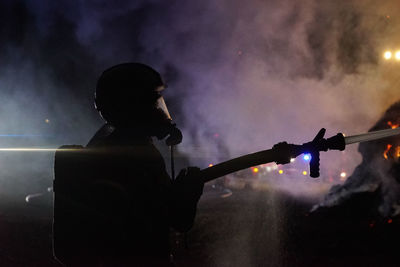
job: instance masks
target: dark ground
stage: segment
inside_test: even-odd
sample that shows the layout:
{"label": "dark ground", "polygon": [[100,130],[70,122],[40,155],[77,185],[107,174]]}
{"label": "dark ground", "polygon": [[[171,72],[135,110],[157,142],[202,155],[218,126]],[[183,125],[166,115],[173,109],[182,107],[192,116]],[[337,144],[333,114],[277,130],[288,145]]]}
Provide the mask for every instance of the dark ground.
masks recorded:
{"label": "dark ground", "polygon": [[[377,220],[374,214],[369,211],[369,203],[373,200],[373,196],[361,196],[345,207],[323,211],[317,214],[309,214],[308,211],[315,201],[311,200],[300,200],[279,192],[254,191],[248,190],[234,191],[232,196],[222,199],[217,192],[206,190],[200,204],[195,226],[186,237],[188,249],[184,245],[184,237],[179,235],[175,239],[175,259],[178,266],[400,266],[397,262],[397,252],[399,248],[400,222],[396,219],[382,218]],[[48,202],[27,205],[22,203],[2,203],[0,214],[0,266],[60,266],[52,259],[51,242],[51,203],[49,197]]]}

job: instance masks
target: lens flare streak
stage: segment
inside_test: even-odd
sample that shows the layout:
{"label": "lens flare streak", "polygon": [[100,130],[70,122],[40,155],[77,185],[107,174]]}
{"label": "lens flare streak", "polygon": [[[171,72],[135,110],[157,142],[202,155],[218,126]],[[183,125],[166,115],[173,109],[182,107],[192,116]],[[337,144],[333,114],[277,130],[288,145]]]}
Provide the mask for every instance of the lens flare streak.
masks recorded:
{"label": "lens flare streak", "polygon": [[0,152],[47,152],[64,151],[75,151],[78,149],[66,149],[48,148],[0,148]]}

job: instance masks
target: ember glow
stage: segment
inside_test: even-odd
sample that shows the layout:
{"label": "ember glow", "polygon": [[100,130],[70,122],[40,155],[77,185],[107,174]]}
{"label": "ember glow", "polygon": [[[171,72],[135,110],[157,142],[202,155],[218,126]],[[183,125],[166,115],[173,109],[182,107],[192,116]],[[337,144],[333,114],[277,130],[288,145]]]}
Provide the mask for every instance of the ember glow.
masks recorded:
{"label": "ember glow", "polygon": [[388,159],[388,154],[392,146],[391,144],[387,144],[387,146],[383,154],[384,158],[387,159]]}
{"label": "ember glow", "polygon": [[394,124],[390,121],[388,121],[387,124],[393,129],[395,129],[399,127],[400,125],[400,124]]}
{"label": "ember glow", "polygon": [[396,159],[400,158],[400,146],[395,147],[394,148],[392,144],[387,144],[386,148],[383,154],[383,156],[386,160],[387,159],[390,157]]}

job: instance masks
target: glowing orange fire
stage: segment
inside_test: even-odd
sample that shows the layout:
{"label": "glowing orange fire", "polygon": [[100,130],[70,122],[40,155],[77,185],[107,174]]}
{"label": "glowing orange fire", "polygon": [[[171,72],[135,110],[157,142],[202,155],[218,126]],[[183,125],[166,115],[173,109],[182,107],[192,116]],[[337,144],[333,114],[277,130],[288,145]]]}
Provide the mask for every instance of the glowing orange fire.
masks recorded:
{"label": "glowing orange fire", "polygon": [[385,159],[388,159],[388,154],[392,146],[391,144],[388,144],[387,147],[384,152],[383,155]]}
{"label": "glowing orange fire", "polygon": [[[387,144],[386,148],[383,153],[383,157],[386,159],[388,159],[390,157],[395,159],[399,159],[400,157],[400,146],[395,147],[394,148],[392,144]],[[399,128],[400,127],[400,123],[396,123],[399,122],[397,119],[395,124],[391,121],[388,121],[387,124],[389,126],[393,129]],[[395,150],[390,150],[393,148]]]}
{"label": "glowing orange fire", "polygon": [[390,144],[387,144],[385,151],[383,152],[383,156],[386,160],[387,158],[388,160],[389,156],[396,158],[400,158],[400,146],[398,146],[395,148],[393,148],[395,150],[391,151],[392,147],[394,146]]}
{"label": "glowing orange fire", "polygon": [[395,129],[399,127],[400,125],[400,124],[395,124],[390,121],[388,121],[387,124],[393,129]]}

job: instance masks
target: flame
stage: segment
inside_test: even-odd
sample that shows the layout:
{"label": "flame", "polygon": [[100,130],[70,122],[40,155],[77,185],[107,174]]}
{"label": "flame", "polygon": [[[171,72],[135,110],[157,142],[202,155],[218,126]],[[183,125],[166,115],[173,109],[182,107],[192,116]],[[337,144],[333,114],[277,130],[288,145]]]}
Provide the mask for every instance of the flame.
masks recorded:
{"label": "flame", "polygon": [[[387,144],[387,146],[384,152],[383,153],[383,157],[386,159],[388,159],[389,155],[390,150],[392,149],[393,145],[389,144]],[[394,154],[390,154],[392,156],[395,158],[400,158],[400,146],[397,146],[394,151]]]}
{"label": "flame", "polygon": [[400,124],[394,124],[390,121],[388,121],[387,124],[393,129],[395,129],[399,127],[400,125]]}
{"label": "flame", "polygon": [[383,157],[386,159],[388,159],[388,153],[390,150],[392,146],[391,144],[387,144],[387,146],[383,154]]}

